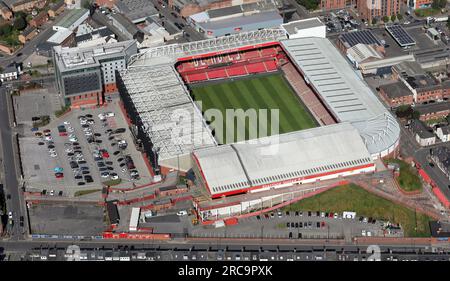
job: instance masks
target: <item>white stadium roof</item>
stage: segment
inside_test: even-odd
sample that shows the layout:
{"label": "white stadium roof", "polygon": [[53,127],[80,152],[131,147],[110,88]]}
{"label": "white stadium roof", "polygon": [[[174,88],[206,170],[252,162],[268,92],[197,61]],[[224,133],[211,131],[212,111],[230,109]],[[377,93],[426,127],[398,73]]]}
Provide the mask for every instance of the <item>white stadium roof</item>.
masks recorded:
{"label": "white stadium roof", "polygon": [[321,97],[339,122],[352,122],[359,131],[372,155],[387,154],[386,151],[390,151],[398,141],[400,132],[399,126],[395,119],[387,110],[359,75],[331,43],[328,39],[320,38],[296,38],[298,39],[282,40],[281,42],[288,54],[303,74],[307,81]]}
{"label": "white stadium roof", "polygon": [[263,185],[297,178],[311,176],[348,168],[356,167],[374,163],[357,130],[349,123],[339,123],[337,124],[284,134],[260,139],[257,144],[249,141],[226,145],[215,148],[205,148],[194,151],[194,155],[198,162],[212,195],[234,191],[249,187]]}
{"label": "white stadium roof", "polygon": [[[143,67],[136,67],[130,68],[121,72],[121,77],[131,99],[143,123],[147,128],[149,136],[157,151],[161,161],[173,158],[182,155],[189,155],[194,148],[209,146],[215,146],[216,142],[209,129],[205,123],[201,113],[193,103],[187,91],[173,66],[166,64],[166,65]],[[182,130],[181,135],[183,136],[174,135],[177,129]]]}
{"label": "white stadium roof", "polygon": [[[332,170],[341,162],[354,161],[368,163],[375,157],[385,156],[394,150],[399,140],[400,129],[396,120],[381,103],[360,76],[337,50],[327,38],[304,38],[286,39],[283,29],[270,29],[243,33],[217,38],[181,44],[167,45],[148,49],[130,58],[128,70],[121,72],[121,77],[134,104],[142,120],[149,130],[148,134],[154,145],[159,151],[159,161],[171,162],[172,167],[176,167],[177,156],[187,155],[194,150],[201,167],[205,169],[205,176],[213,194],[274,182],[277,177],[282,180],[294,175],[306,176],[316,172],[307,170],[320,167]],[[280,135],[280,153],[273,156],[261,156],[260,151],[263,147],[246,143],[218,146],[200,112],[193,102],[179,75],[174,68],[174,63],[180,58],[230,50],[278,40],[313,89],[317,92],[328,108],[341,124],[333,125]],[[171,131],[174,121],[169,118],[176,109],[182,109],[189,113],[190,120],[180,119],[175,122],[178,127],[193,128],[186,137],[175,141]],[[190,165],[186,159],[185,168]]]}

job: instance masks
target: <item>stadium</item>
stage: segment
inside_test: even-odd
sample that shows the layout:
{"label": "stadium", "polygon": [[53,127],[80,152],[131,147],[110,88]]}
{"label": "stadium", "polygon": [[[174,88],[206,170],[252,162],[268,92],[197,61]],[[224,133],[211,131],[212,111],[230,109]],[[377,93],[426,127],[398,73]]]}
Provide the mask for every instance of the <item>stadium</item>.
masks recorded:
{"label": "stadium", "polygon": [[[300,193],[316,191],[309,184],[331,179],[339,179],[346,176],[376,171],[375,160],[393,153],[398,145],[400,128],[395,119],[381,103],[359,75],[340,54],[328,39],[315,37],[289,38],[283,28],[260,30],[195,42],[162,46],[149,49],[131,58],[128,69],[119,73],[118,84],[122,104],[131,124],[132,130],[144,149],[155,172],[165,174],[173,170],[184,172],[193,171],[196,177],[196,184],[201,187],[212,201],[206,202],[196,202],[196,207],[202,219],[226,217],[265,206],[270,201],[270,205],[291,200]],[[279,109],[279,133],[261,137],[255,144],[248,132],[240,139],[225,126],[223,131],[218,131],[204,116],[204,112],[212,108],[223,112],[227,109]]]}

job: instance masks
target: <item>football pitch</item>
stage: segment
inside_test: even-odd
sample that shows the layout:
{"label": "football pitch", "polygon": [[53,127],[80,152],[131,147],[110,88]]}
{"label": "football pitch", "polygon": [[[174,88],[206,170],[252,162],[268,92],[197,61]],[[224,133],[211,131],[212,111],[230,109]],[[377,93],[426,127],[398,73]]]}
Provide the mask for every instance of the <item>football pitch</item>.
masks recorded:
{"label": "football pitch", "polygon": [[[284,133],[317,127],[317,123],[305,106],[299,99],[282,76],[281,74],[269,75],[251,78],[228,81],[221,83],[206,84],[194,86],[191,91],[194,100],[198,103],[201,101],[201,108],[204,114],[208,109],[217,109],[222,113],[223,119],[223,131],[218,126],[219,122],[212,118],[209,120],[214,130],[215,136],[219,143],[230,143],[254,138],[249,131],[251,127],[258,132],[258,137],[275,134],[272,130],[275,121],[278,123],[278,127],[279,133]],[[262,122],[262,126],[258,125],[260,121],[261,115],[257,114],[257,119],[256,126],[249,123],[249,118],[234,118],[234,124],[227,124],[226,111],[228,109],[241,109],[245,112],[250,109],[255,109],[259,114],[261,109],[267,109],[267,122]],[[236,134],[238,123],[243,121],[245,122],[245,137]],[[278,122],[270,115],[272,109],[278,109],[279,115]],[[267,130],[261,129],[263,125]]]}

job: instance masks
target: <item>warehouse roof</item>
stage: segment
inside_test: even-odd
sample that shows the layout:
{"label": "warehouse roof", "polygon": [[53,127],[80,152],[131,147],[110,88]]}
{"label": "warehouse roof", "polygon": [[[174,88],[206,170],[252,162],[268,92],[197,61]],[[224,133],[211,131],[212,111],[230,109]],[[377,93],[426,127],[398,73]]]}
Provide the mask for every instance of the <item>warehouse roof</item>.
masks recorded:
{"label": "warehouse roof", "polygon": [[193,151],[195,156],[206,180],[211,194],[215,194],[234,191],[254,186],[258,186],[303,177],[317,175],[342,169],[356,167],[373,163],[372,159],[357,130],[350,123],[341,123],[332,125],[263,138],[256,142],[249,141],[226,145],[215,148],[206,148]]}
{"label": "warehouse roof", "polygon": [[397,83],[393,83],[379,86],[381,90],[382,89],[387,96],[388,97],[392,99],[395,98],[409,96],[413,94],[406,85],[402,82],[395,82]]}
{"label": "warehouse roof", "polygon": [[306,29],[316,27],[324,26],[324,25],[323,21],[322,23],[319,18],[315,17],[316,18],[311,18],[307,19],[299,20],[287,23],[281,25],[282,28],[285,29],[288,34],[296,34],[298,30]]}
{"label": "warehouse roof", "polygon": [[56,25],[61,27],[68,28],[84,15],[87,13],[89,13],[89,10],[85,9],[73,9],[60,20]]}
{"label": "warehouse roof", "polygon": [[450,111],[450,102],[438,102],[440,103],[435,103],[424,105],[419,105],[415,106],[415,110],[417,110],[422,116],[422,114],[426,114],[444,111]]}
{"label": "warehouse roof", "polygon": [[[203,22],[197,23],[200,26],[205,30],[211,31],[221,29],[239,27],[250,25],[260,24],[265,28],[269,27],[261,24],[266,23],[273,21],[281,21],[282,23],[282,18],[277,11],[268,11],[266,12],[257,13],[249,15],[243,15],[238,17],[234,17],[221,20]],[[272,27],[276,27],[280,24],[278,22],[273,26],[269,26]]]}
{"label": "warehouse roof", "polygon": [[294,62],[302,72],[306,80],[324,100],[327,106],[336,118],[341,122],[351,122],[358,128],[371,154],[378,154],[389,149],[398,141],[400,132],[399,126],[394,117],[390,114],[363,80],[337,50],[328,39],[310,37],[312,38],[300,38],[280,41]]}

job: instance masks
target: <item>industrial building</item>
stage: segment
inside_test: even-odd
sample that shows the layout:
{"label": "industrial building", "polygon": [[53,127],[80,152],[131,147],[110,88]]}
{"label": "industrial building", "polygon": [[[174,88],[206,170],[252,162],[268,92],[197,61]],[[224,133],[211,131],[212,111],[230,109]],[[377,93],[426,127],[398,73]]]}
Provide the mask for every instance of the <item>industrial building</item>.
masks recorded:
{"label": "industrial building", "polygon": [[207,38],[211,38],[243,32],[251,31],[266,28],[271,28],[280,26],[283,22],[283,19],[280,15],[277,10],[258,11],[246,12],[242,6],[233,6],[226,8],[212,10],[195,14],[189,17],[188,21],[197,31],[201,33]]}
{"label": "industrial building", "polygon": [[104,95],[112,94],[117,92],[116,79],[116,71],[122,70],[126,68],[128,59],[138,51],[135,40],[126,41],[108,44],[102,46],[82,47],[69,48],[58,46],[53,47],[53,59],[55,67],[56,84],[59,92],[63,97],[66,105],[73,107],[78,107],[91,106],[103,104],[104,100]]}

